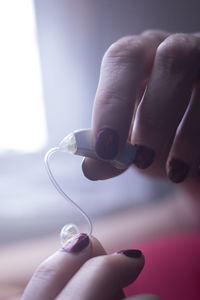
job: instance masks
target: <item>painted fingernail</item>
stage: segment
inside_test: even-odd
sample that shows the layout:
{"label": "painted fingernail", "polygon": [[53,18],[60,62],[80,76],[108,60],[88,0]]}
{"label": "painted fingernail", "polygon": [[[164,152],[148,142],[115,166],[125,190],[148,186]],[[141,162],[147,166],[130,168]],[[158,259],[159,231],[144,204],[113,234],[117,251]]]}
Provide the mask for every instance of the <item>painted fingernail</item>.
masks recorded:
{"label": "painted fingernail", "polygon": [[152,163],[154,159],[155,155],[155,152],[150,148],[142,145],[136,144],[135,143],[136,153],[135,158],[133,162],[137,167],[141,169],[145,169],[149,167]]}
{"label": "painted fingernail", "polygon": [[97,135],[95,149],[96,152],[99,157],[106,160],[110,160],[114,158],[117,154],[118,153],[119,139],[118,133],[114,130],[109,128],[104,128],[100,130],[99,131]]}
{"label": "painted fingernail", "polygon": [[79,252],[88,246],[89,242],[89,238],[87,234],[82,233],[78,235],[77,235],[73,238],[68,241],[61,249],[61,251],[71,253],[75,253]]}
{"label": "painted fingernail", "polygon": [[174,158],[170,160],[167,170],[167,175],[171,181],[175,183],[179,183],[183,181],[187,176],[190,168],[184,161]]}
{"label": "painted fingernail", "polygon": [[128,257],[133,258],[140,258],[142,256],[142,252],[140,250],[136,249],[125,249],[127,250],[122,250],[117,252],[117,254],[123,254]]}

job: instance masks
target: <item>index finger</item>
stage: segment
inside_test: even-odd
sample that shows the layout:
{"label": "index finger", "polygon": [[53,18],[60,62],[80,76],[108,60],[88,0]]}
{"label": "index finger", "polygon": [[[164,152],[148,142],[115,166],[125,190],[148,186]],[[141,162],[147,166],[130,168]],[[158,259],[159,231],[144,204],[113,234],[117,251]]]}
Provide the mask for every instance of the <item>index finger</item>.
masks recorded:
{"label": "index finger", "polygon": [[[96,140],[95,149],[97,154],[101,159],[108,160],[114,159],[122,150],[128,138],[135,105],[140,88],[148,76],[151,70],[156,49],[160,43],[164,40],[167,35],[167,32],[155,31],[146,32],[141,35],[124,37],[112,45],[111,46],[106,53],[102,61],[99,84],[98,85],[93,111],[92,126],[95,142]],[[85,163],[85,175],[87,176],[89,165],[87,166],[88,159]],[[96,173],[94,177],[99,177]]]}
{"label": "index finger", "polygon": [[82,265],[90,258],[94,256],[105,254],[105,251],[99,242],[94,237],[90,238],[85,234],[81,234],[70,240],[62,249],[58,251],[48,258],[38,267],[25,290],[21,300],[45,300],[43,299],[53,300],[58,295],[68,282]]}

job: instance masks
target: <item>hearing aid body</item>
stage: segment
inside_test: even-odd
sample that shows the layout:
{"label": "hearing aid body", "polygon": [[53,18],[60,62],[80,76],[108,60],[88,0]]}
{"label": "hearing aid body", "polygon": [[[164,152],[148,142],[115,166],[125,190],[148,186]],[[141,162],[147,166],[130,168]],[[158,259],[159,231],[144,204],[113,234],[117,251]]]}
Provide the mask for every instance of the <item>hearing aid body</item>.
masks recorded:
{"label": "hearing aid body", "polygon": [[122,152],[116,159],[112,160],[103,160],[96,155],[94,141],[91,129],[80,129],[82,130],[77,130],[73,132],[68,135],[60,142],[59,147],[60,151],[64,152],[68,152],[77,155],[88,157],[95,159],[104,161],[109,163],[118,169],[125,169],[134,161],[136,153],[133,145],[127,142]]}

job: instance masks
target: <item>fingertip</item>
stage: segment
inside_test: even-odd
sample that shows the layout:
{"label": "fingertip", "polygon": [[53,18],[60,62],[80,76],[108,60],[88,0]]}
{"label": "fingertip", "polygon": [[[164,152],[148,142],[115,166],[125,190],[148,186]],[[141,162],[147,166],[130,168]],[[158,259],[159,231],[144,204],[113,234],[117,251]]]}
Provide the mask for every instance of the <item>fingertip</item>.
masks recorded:
{"label": "fingertip", "polygon": [[116,253],[118,254],[122,254],[128,257],[133,258],[141,258],[143,256],[142,252],[138,249],[127,249],[125,250],[121,250]]}
{"label": "fingertip", "polygon": [[88,235],[84,233],[81,233],[76,236],[68,241],[59,251],[62,252],[78,254],[83,251],[86,252],[88,252],[90,257],[98,256],[99,255],[103,255],[107,253],[101,244],[98,239],[93,236],[88,236]]}
{"label": "fingertip", "polygon": [[90,160],[92,159],[88,158],[84,158],[82,162],[82,171],[83,173],[86,178],[92,181],[96,181],[98,180],[95,176],[94,172],[91,167],[91,163]]}
{"label": "fingertip", "polygon": [[174,183],[180,183],[186,179],[190,170],[190,166],[184,161],[180,159],[172,157],[167,166],[167,175],[170,180]]}
{"label": "fingertip", "polygon": [[60,251],[62,252],[73,253],[77,253],[81,251],[87,247],[90,243],[90,240],[88,235],[84,233],[81,233],[68,240],[66,244],[62,247]]}
{"label": "fingertip", "polygon": [[96,237],[92,236],[91,235],[90,239],[92,247],[92,257],[98,256],[101,255],[105,255],[106,253],[106,251],[102,245]]}
{"label": "fingertip", "polygon": [[149,147],[139,144],[135,144],[134,146],[136,150],[135,160],[132,162],[140,169],[147,169],[153,162],[155,158],[155,151]]}
{"label": "fingertip", "polygon": [[120,267],[122,277],[121,280],[121,287],[125,287],[135,281],[141,272],[144,266],[145,262],[145,258],[143,254],[140,250],[136,249],[125,249],[127,250],[122,250],[117,252],[113,254],[117,258],[118,264]]}
{"label": "fingertip", "polygon": [[140,273],[144,266],[145,262],[145,257],[142,252],[141,250],[137,249],[124,249],[126,250],[121,250],[115,253],[116,254],[121,255],[132,260],[134,260],[135,264],[136,262],[139,268],[138,269],[138,274]]}
{"label": "fingertip", "polygon": [[84,176],[88,179],[93,181],[109,179],[110,178],[117,176],[123,172],[124,170],[117,169],[107,162],[105,162],[89,158],[85,158],[82,163],[82,169]]}

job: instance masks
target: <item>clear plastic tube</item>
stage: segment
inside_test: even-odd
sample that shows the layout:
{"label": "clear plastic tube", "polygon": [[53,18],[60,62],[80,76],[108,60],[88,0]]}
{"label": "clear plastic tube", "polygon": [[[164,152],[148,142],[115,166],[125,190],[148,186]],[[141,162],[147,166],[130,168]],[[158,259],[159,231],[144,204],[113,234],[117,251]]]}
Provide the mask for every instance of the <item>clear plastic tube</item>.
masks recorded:
{"label": "clear plastic tube", "polygon": [[[74,202],[63,190],[58,183],[54,177],[50,167],[49,160],[52,155],[57,152],[61,151],[60,147],[54,147],[47,152],[44,159],[45,165],[49,178],[53,185],[61,195],[66,200],[76,209],[79,211],[79,212],[85,219],[88,224],[89,229],[87,234],[89,235],[87,236],[91,236],[93,228],[92,222],[91,221],[88,215],[83,211],[81,207]],[[78,233],[77,231],[78,229],[76,225],[70,224],[69,225],[65,225],[61,232],[61,240],[63,239],[62,234],[64,234],[65,230],[65,228],[72,228],[73,225],[74,227],[74,233]]]}

